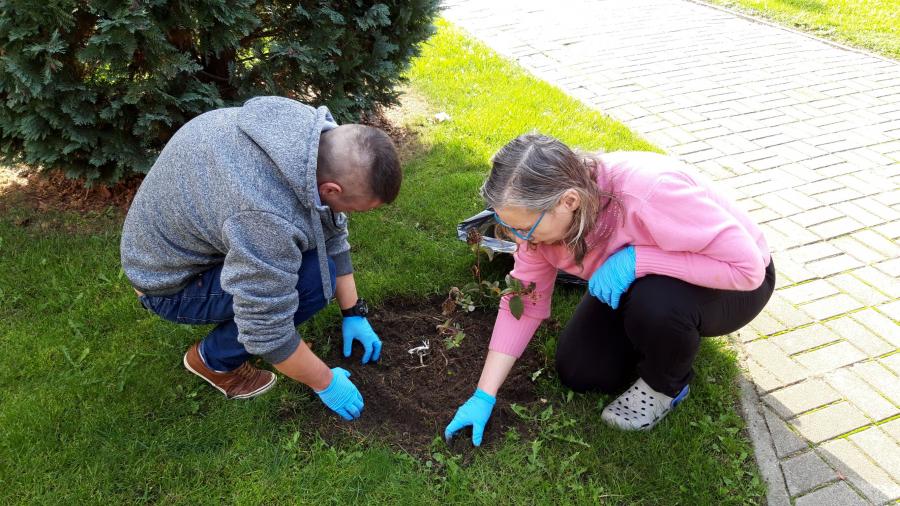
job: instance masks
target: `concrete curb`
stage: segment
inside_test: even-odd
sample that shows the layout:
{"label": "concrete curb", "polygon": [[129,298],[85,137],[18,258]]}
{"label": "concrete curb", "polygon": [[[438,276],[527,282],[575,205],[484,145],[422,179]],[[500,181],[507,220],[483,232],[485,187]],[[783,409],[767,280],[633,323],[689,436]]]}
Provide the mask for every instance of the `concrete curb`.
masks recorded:
{"label": "concrete curb", "polygon": [[761,402],[754,386],[741,372],[738,379],[740,391],[740,401],[742,414],[747,424],[747,429],[753,444],[755,457],[758,469],[767,485],[767,502],[769,506],[790,506],[790,497],[787,490],[783,474],[780,468],[780,464],[775,452],[773,439],[767,423],[760,410]]}

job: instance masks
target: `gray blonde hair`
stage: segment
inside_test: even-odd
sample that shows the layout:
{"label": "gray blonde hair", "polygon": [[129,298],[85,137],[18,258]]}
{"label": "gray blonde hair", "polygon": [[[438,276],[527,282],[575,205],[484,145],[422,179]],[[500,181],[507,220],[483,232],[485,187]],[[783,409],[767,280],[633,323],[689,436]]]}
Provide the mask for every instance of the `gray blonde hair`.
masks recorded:
{"label": "gray blonde hair", "polygon": [[[620,215],[621,204],[610,188],[602,190],[597,183],[597,171],[603,169],[595,154],[574,151],[557,139],[536,133],[518,136],[498,151],[492,158],[492,169],[481,189],[481,195],[488,206],[494,209],[515,206],[538,212],[549,211],[559,203],[566,191],[573,190],[580,196],[581,204],[574,214],[572,225],[562,240],[573,253],[577,264],[581,266],[588,249],[611,235],[614,224],[609,222]],[[603,229],[593,238],[595,242],[589,245],[586,238],[599,222],[603,222]]]}

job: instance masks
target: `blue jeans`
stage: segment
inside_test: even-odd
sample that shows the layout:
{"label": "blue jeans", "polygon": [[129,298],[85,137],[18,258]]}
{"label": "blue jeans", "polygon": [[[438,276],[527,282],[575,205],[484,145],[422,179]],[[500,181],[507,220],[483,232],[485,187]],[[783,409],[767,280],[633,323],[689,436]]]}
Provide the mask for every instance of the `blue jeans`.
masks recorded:
{"label": "blue jeans", "polygon": [[[165,319],[176,323],[189,324],[217,324],[200,344],[200,353],[207,366],[218,371],[229,371],[235,369],[252,357],[238,340],[238,328],[234,321],[233,296],[222,289],[220,279],[223,264],[219,264],[195,277],[181,292],[163,296],[145,295],[139,298],[143,306]],[[327,304],[323,291],[316,249],[303,253],[301,266],[296,287],[299,297],[298,309],[294,316],[295,326],[309,319]],[[328,264],[332,286],[335,282],[335,264],[329,257]]]}

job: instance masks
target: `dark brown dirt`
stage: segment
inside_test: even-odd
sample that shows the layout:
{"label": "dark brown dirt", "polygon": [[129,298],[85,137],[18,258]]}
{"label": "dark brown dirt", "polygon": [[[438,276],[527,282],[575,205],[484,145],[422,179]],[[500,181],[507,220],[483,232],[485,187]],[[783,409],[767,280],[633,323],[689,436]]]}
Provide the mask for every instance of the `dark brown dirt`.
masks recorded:
{"label": "dark brown dirt", "polygon": [[131,202],[143,178],[142,174],[131,176],[111,186],[97,184],[90,188],[86,187],[84,181],[79,179],[69,179],[61,172],[40,173],[34,172],[16,173],[12,169],[4,168],[5,177],[0,177],[8,183],[0,187],[0,212],[6,208],[23,207],[39,211],[72,211],[82,213],[101,212],[111,208],[124,214]]}
{"label": "dark brown dirt", "polygon": [[[353,422],[345,422],[326,410],[321,410],[313,427],[325,437],[340,435],[361,436],[379,439],[415,455],[425,455],[436,436],[440,436],[460,405],[473,394],[479,380],[496,313],[480,311],[453,314],[453,320],[466,334],[458,347],[446,349],[445,338],[436,327],[449,319],[441,314],[442,299],[394,301],[384,304],[370,315],[369,320],[384,343],[379,364],[361,366],[362,347],[355,348],[350,359],[344,359],[339,348],[341,337],[337,332],[330,341],[338,344],[329,356],[323,357],[330,365],[343,367],[352,373],[351,379],[364,396],[365,407],[362,416]],[[522,436],[530,433],[530,426],[510,409],[511,404],[531,406],[541,403],[530,375],[545,365],[534,349],[528,349],[518,361],[503,386],[485,432],[482,447],[489,447],[499,442],[508,428],[516,428]],[[471,430],[467,428],[456,434],[450,447],[458,452],[471,449]],[[407,351],[422,344],[423,339],[429,341],[431,353],[423,357],[421,365],[418,357]],[[288,411],[281,414],[286,419],[294,415]]]}

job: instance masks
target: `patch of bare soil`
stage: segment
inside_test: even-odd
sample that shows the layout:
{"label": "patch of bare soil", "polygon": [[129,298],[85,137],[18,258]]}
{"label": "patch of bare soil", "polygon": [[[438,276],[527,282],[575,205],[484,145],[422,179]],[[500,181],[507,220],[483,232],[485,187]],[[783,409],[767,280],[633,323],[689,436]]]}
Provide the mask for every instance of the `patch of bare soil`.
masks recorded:
{"label": "patch of bare soil", "polygon": [[[473,394],[479,380],[496,314],[479,310],[469,313],[457,312],[452,319],[465,334],[459,345],[448,349],[446,342],[455,336],[438,330],[448,319],[441,314],[441,299],[390,301],[370,314],[369,320],[383,341],[381,357],[377,364],[360,365],[362,347],[355,348],[350,359],[344,359],[338,345],[329,356],[323,357],[327,363],[347,369],[364,398],[365,408],[360,418],[351,422],[344,421],[327,410],[320,410],[312,427],[326,437],[339,435],[368,437],[381,440],[414,455],[426,456],[431,442],[444,431],[459,406]],[[518,361],[503,386],[485,432],[482,447],[489,447],[499,442],[507,429],[514,428],[525,436],[531,432],[528,424],[509,408],[512,403],[530,407],[541,403],[530,375],[545,365],[538,353],[530,347]],[[459,452],[472,448],[471,430],[466,428],[453,438],[451,448]],[[421,357],[412,350],[423,345],[427,339],[430,351]],[[281,419],[290,419],[297,414],[290,408],[282,407]],[[331,337],[333,343],[341,343],[339,332]]]}
{"label": "patch of bare soil", "polygon": [[122,212],[126,211],[144,175],[133,175],[111,186],[97,184],[90,188],[86,187],[83,180],[67,178],[62,172],[54,171],[46,174],[30,171],[24,171],[3,167],[0,171],[0,212],[10,207],[24,207],[38,211],[72,211],[81,213],[102,212],[110,208],[114,208]]}

